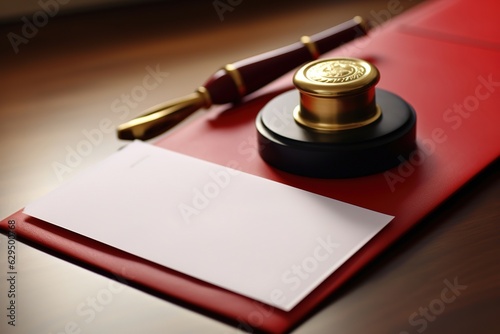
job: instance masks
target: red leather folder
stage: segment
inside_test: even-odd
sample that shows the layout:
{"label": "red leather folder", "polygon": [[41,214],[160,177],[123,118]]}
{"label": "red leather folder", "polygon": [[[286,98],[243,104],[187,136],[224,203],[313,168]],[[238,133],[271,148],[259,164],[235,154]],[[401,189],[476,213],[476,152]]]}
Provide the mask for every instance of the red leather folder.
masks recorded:
{"label": "red leather folder", "polygon": [[322,301],[473,177],[500,156],[500,111],[500,29],[495,16],[494,1],[430,1],[429,2],[372,31],[368,37],[351,43],[328,55],[348,55],[371,60],[379,69],[382,76],[378,87],[394,92],[410,103],[417,111],[417,130],[418,150],[399,166],[383,173],[353,179],[318,179],[296,176],[271,168],[259,158],[256,141],[255,118],[260,108],[280,92],[291,88],[291,73],[267,87],[239,106],[214,110],[155,142],[160,146],[340,200],[395,216],[394,220],[290,312],[285,312],[190,277],[28,216],[19,211],[0,223],[1,228],[7,230],[7,220],[16,220],[16,231],[19,237],[87,265],[122,278],[127,282],[204,313],[233,323],[238,327],[251,331],[255,329],[268,332],[287,332],[295,326]]}

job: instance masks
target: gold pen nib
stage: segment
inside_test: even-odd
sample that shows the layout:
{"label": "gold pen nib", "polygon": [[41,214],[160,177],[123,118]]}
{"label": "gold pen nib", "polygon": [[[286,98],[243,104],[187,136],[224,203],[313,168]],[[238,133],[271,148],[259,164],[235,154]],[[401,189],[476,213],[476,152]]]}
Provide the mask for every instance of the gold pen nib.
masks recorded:
{"label": "gold pen nib", "polygon": [[197,110],[203,107],[208,108],[211,104],[209,97],[202,86],[196,91],[188,95],[158,105],[146,110],[144,115],[122,124],[117,127],[118,139],[131,140],[137,139],[144,140],[152,138],[170,129],[182,121]]}

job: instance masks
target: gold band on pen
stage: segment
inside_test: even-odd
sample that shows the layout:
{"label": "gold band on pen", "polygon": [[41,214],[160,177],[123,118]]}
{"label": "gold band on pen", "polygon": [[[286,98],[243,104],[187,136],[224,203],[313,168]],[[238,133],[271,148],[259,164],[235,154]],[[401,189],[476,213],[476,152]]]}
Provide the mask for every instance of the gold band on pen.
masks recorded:
{"label": "gold band on pen", "polygon": [[208,91],[204,86],[201,86],[197,88],[196,93],[198,93],[202,98],[204,102],[204,103],[203,107],[206,109],[210,108],[212,105],[212,100],[210,95]]}
{"label": "gold band on pen", "polygon": [[371,28],[370,23],[363,18],[363,17],[360,16],[356,16],[352,19],[358,24],[359,24],[365,33],[368,32]]}
{"label": "gold band on pen", "polygon": [[224,70],[230,75],[237,87],[237,88],[241,98],[242,97],[246,95],[246,88],[243,82],[243,80],[240,73],[236,67],[232,64],[229,64],[225,65]]}
{"label": "gold band on pen", "polygon": [[308,50],[310,53],[313,59],[314,60],[318,59],[320,55],[320,54],[315,43],[313,42],[309,36],[303,36],[300,38],[300,42],[305,45]]}

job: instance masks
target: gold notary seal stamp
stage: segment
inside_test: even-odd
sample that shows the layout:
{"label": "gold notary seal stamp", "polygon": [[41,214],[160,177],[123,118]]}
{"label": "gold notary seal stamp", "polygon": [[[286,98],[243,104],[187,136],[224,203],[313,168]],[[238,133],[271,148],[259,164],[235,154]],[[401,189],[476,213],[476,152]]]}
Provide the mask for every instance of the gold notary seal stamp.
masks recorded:
{"label": "gold notary seal stamp", "polygon": [[[398,165],[416,149],[416,113],[412,106],[396,94],[376,86],[381,76],[375,65],[361,59],[343,57],[317,60],[304,65],[296,71],[293,81],[296,88],[276,96],[263,107],[256,118],[256,124],[259,153],[263,160],[270,165],[286,172],[309,177],[336,178],[357,177],[381,172]],[[402,80],[410,80],[404,76]]]}
{"label": "gold notary seal stamp", "polygon": [[350,129],[364,126],[374,122],[381,117],[381,111],[375,100],[375,85],[379,82],[380,75],[376,67],[361,59],[349,58],[334,58],[315,61],[304,66],[296,72],[293,82],[300,93],[300,105],[294,109],[294,120],[307,128],[323,132],[327,132]]}

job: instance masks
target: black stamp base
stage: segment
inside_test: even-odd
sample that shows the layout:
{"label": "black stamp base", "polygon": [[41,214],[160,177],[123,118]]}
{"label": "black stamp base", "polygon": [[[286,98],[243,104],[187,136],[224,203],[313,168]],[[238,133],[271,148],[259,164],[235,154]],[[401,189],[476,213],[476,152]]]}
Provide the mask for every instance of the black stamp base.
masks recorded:
{"label": "black stamp base", "polygon": [[287,172],[310,177],[323,178],[344,178],[357,177],[381,172],[391,168],[404,161],[415,148],[416,128],[416,114],[412,107],[401,98],[393,93],[376,88],[376,101],[382,110],[382,117],[370,125],[354,129],[337,131],[333,133],[319,132],[301,126],[293,119],[293,110],[299,103],[299,92],[294,90],[283,93],[272,100],[261,110],[256,119],[256,125],[258,133],[259,152],[264,161],[272,166]]}

